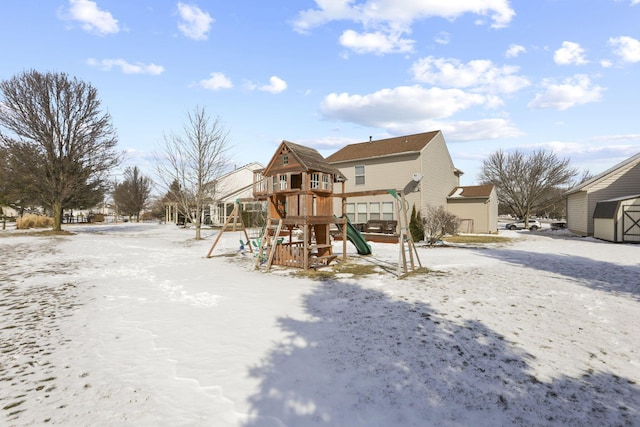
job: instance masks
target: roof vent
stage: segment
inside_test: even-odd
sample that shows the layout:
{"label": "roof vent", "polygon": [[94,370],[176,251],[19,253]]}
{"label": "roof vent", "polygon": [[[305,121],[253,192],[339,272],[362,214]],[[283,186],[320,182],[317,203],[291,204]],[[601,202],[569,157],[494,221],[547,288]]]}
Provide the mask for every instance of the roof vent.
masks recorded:
{"label": "roof vent", "polygon": [[371,144],[372,140],[372,136],[369,137],[369,141]]}

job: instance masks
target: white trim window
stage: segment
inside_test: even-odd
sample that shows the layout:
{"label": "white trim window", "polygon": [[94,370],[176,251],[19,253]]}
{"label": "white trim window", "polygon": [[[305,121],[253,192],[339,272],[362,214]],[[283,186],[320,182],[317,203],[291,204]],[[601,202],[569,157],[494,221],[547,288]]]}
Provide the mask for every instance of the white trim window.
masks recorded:
{"label": "white trim window", "polygon": [[345,211],[346,215],[350,222],[354,223],[355,221],[355,203],[346,203],[345,206]]}
{"label": "white trim window", "polygon": [[288,178],[286,174],[280,175],[280,179],[279,177],[280,183],[280,190],[286,190],[288,187],[288,182],[287,178]]}
{"label": "white trim window", "polygon": [[322,175],[322,189],[325,190],[331,190],[330,180],[329,179],[329,175],[327,175],[326,173]]}
{"label": "white trim window", "polygon": [[394,206],[394,202],[382,202],[382,219],[385,220],[393,220],[394,213],[393,208]]}
{"label": "white trim window", "polygon": [[364,185],[365,183],[365,166],[363,165],[356,165],[355,168],[355,185]]}
{"label": "white trim window", "polygon": [[356,223],[366,223],[367,221],[367,203],[357,203],[357,208]]}
{"label": "white trim window", "polygon": [[379,220],[381,219],[380,210],[380,203],[378,202],[370,202],[369,205],[369,219],[372,220]]}
{"label": "white trim window", "polygon": [[320,174],[316,172],[310,174],[310,188],[313,189],[318,189],[320,184]]}

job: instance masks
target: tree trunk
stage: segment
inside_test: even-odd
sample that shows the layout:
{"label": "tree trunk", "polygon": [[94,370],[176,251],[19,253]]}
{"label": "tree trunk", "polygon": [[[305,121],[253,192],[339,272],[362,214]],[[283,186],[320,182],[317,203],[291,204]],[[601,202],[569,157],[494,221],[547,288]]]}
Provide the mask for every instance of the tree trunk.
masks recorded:
{"label": "tree trunk", "polygon": [[61,231],[62,215],[62,206],[60,202],[54,202],[52,207],[53,209],[53,231]]}

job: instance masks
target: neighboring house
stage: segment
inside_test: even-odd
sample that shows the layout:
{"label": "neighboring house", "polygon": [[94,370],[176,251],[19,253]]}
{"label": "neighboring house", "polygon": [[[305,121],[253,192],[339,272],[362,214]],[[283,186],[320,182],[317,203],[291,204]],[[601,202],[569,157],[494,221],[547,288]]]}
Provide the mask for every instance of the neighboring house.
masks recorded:
{"label": "neighboring house", "polygon": [[18,211],[13,208],[6,206],[0,206],[0,216],[5,217],[10,217],[14,218],[18,216]]}
{"label": "neighboring house", "polygon": [[[213,225],[223,225],[227,219],[232,213],[235,204],[238,199],[249,199],[253,197],[254,172],[265,167],[257,162],[253,162],[246,165],[236,168],[232,171],[220,177],[210,184],[210,189],[209,196],[212,202],[204,207],[204,218],[205,222]],[[243,211],[258,211],[262,210],[262,204],[258,202],[249,202],[245,200],[241,202]]]}
{"label": "neighboring house", "polygon": [[448,195],[446,209],[461,219],[461,223],[459,227],[459,231],[465,233],[497,233],[498,211],[498,205],[497,194],[495,188],[491,183],[486,185],[457,187]]}
{"label": "neighboring house", "polygon": [[[459,187],[459,178],[463,173],[454,166],[441,130],[423,133],[347,145],[328,157],[327,161],[339,169],[346,178],[345,189],[347,193],[386,189],[403,190],[410,209],[414,206],[424,214],[429,206],[437,207],[441,206],[464,219],[468,227],[464,231],[479,233],[497,231],[497,199],[494,191],[483,187],[483,191],[481,195],[475,187]],[[353,223],[363,223],[374,220],[398,220],[394,207],[394,199],[387,195],[352,197],[345,202],[347,215]],[[490,224],[486,222],[496,220]]]}
{"label": "neighboring house", "polygon": [[594,213],[598,202],[640,194],[640,152],[630,158],[618,164],[589,180],[564,193],[566,199],[567,223],[567,228],[574,233],[585,236],[592,236],[594,232]]}
{"label": "neighboring house", "polygon": [[[203,223],[217,226],[223,225],[232,213],[237,199],[251,199],[253,196],[254,171],[264,169],[263,165],[257,162],[253,162],[237,168],[221,176],[212,182],[208,184],[208,190],[207,201],[204,206],[202,216]],[[178,203],[165,203],[165,221],[172,223],[179,223],[184,220],[179,211]],[[261,211],[263,208],[261,202],[254,202],[243,200],[242,205],[243,210],[248,211]]]}

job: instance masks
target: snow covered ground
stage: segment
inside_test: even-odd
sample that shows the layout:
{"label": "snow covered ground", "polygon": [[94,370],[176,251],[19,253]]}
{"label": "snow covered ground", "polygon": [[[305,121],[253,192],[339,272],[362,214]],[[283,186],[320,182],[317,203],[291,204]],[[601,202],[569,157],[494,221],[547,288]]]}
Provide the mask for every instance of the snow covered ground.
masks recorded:
{"label": "snow covered ground", "polygon": [[130,223],[66,227],[75,235],[58,237],[28,236],[14,230],[0,231],[0,425],[185,426],[540,426],[640,425],[640,245],[613,244],[556,232],[501,231],[512,243],[474,247],[418,248],[422,264],[432,271],[400,280],[395,277],[398,245],[372,243],[373,256],[362,257],[348,244],[349,262],[380,265],[377,273],[355,278],[344,273],[335,278],[320,280],[293,275],[299,271],[279,268],[255,271],[253,255],[238,253],[240,233],[225,232],[211,259],[205,257],[218,231],[207,231],[205,240],[193,241],[194,232],[170,225]]}

